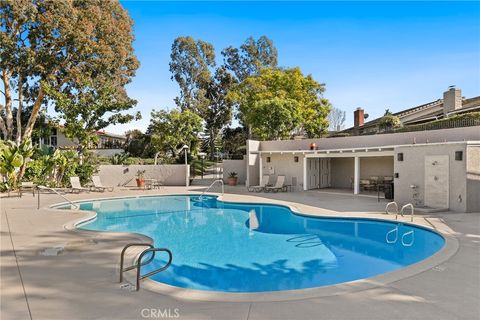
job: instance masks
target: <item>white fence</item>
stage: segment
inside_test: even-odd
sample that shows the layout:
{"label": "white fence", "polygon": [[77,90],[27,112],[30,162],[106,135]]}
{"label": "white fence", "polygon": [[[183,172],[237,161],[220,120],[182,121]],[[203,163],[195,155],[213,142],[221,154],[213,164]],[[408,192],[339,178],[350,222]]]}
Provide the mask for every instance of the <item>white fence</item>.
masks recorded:
{"label": "white fence", "polygon": [[189,172],[189,165],[171,164],[173,165],[100,165],[98,174],[105,185],[122,186],[136,186],[136,178],[137,172],[145,170],[145,178],[157,179],[163,184],[167,186],[188,186],[190,177]]}

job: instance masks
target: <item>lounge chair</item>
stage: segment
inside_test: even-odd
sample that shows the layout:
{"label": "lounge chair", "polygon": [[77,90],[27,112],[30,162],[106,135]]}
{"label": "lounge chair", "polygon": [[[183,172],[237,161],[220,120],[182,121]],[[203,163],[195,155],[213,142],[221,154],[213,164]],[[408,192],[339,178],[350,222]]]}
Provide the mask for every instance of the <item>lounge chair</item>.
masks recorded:
{"label": "lounge chair", "polygon": [[262,178],[260,185],[254,186],[252,186],[248,187],[248,191],[251,192],[259,192],[263,191],[265,187],[269,185],[269,181],[270,177],[269,175],[263,175]]}
{"label": "lounge chair", "polygon": [[78,192],[85,191],[89,192],[90,191],[88,188],[82,187],[80,182],[79,177],[70,177],[71,191],[72,192],[76,191]]}
{"label": "lounge chair", "polygon": [[24,191],[32,191],[34,197],[35,195],[35,191],[37,187],[33,182],[22,182],[19,189],[19,194],[21,198],[22,196]]}
{"label": "lounge chair", "polygon": [[278,175],[277,178],[276,183],[272,186],[266,186],[265,189],[266,192],[275,192],[282,191],[286,189],[284,184],[285,182],[285,176],[283,175]]}
{"label": "lounge chair", "polygon": [[110,191],[111,193],[114,189],[114,187],[112,186],[105,186],[103,185],[99,176],[95,175],[96,176],[92,176],[93,189],[96,191],[100,191],[103,192],[106,190]]}

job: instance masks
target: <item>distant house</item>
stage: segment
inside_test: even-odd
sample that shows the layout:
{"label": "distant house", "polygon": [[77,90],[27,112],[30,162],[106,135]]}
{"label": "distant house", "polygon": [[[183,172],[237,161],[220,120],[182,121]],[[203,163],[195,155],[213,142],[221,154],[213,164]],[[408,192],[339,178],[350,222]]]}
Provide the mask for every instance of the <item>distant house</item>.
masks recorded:
{"label": "distant house", "polygon": [[[415,126],[424,130],[433,129],[441,129],[441,127],[434,127],[426,125],[435,121],[448,118],[453,116],[476,112],[480,112],[480,96],[465,99],[461,94],[461,90],[453,86],[443,93],[443,99],[440,99],[394,113],[392,115],[398,117],[403,126],[415,128]],[[382,118],[381,117],[364,123],[365,117],[365,112],[363,108],[357,108],[354,113],[354,126],[340,132],[352,135],[374,134],[379,132],[379,122]],[[451,124],[447,127],[454,127],[469,126],[468,122],[465,121]],[[471,125],[479,125],[473,121]],[[418,125],[424,125],[423,127]]]}
{"label": "distant house", "polygon": [[[89,149],[101,156],[110,156],[124,152],[123,148],[126,142],[127,136],[110,133],[103,131],[97,131],[96,134],[98,135],[99,139],[98,143]],[[44,137],[40,137],[37,143],[41,146],[46,146],[55,148],[74,148],[78,146],[78,141],[67,138],[62,131],[62,127],[51,128],[51,134]]]}

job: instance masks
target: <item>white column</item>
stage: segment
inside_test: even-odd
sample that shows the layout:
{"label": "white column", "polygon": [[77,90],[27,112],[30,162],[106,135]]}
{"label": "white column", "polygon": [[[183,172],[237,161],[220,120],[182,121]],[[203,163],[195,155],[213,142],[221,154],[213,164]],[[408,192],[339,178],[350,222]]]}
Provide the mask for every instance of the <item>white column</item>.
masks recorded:
{"label": "white column", "polygon": [[307,191],[307,158],[308,157],[304,156],[303,161],[303,190]]}
{"label": "white column", "polygon": [[356,156],[355,158],[354,156],[354,194],[359,194],[360,190],[360,157]]}

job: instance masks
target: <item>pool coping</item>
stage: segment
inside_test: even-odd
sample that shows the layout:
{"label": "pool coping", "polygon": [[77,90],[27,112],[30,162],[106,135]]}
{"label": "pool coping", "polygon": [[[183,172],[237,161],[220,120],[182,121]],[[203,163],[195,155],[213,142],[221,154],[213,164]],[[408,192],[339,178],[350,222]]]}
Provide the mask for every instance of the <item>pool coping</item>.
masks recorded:
{"label": "pool coping", "polygon": [[[396,221],[406,225],[411,225],[435,232],[445,239],[444,247],[431,256],[421,261],[394,271],[387,272],[373,277],[320,287],[279,291],[257,292],[237,292],[207,291],[177,287],[155,281],[149,278],[142,280],[141,288],[154,292],[167,295],[178,299],[187,300],[227,302],[258,302],[291,301],[339,295],[385,286],[397,281],[411,277],[433,268],[443,263],[452,257],[459,250],[459,243],[453,232],[443,221],[439,221],[440,225],[434,227],[430,224],[424,225],[420,223],[386,219],[389,215],[382,217],[376,217],[371,213],[367,216],[361,213],[345,213],[288,201],[256,197],[247,195],[221,195],[214,193],[208,193],[208,195],[216,196],[219,201],[230,203],[269,204],[285,206],[297,215],[309,217],[326,218],[351,218],[365,220],[374,220],[392,223]],[[101,234],[128,239],[135,239],[143,243],[153,243],[152,239],[144,234],[136,233],[85,230],[77,228],[82,224],[94,219],[97,215],[95,211],[71,210],[83,214],[82,218],[69,222],[63,226],[65,230],[86,235],[97,236]],[[197,192],[177,193],[129,196],[105,197],[73,201],[79,203],[94,201],[163,196],[201,195]],[[125,281],[133,285],[136,280],[134,274],[126,272],[124,276]],[[322,210],[322,214],[300,211],[299,207],[306,207],[318,210]],[[131,263],[136,260],[140,252],[136,252],[136,254],[127,256],[126,262]],[[63,210],[55,207],[69,204],[65,202],[50,205],[48,209]],[[115,267],[118,275],[120,269],[119,262]]]}

